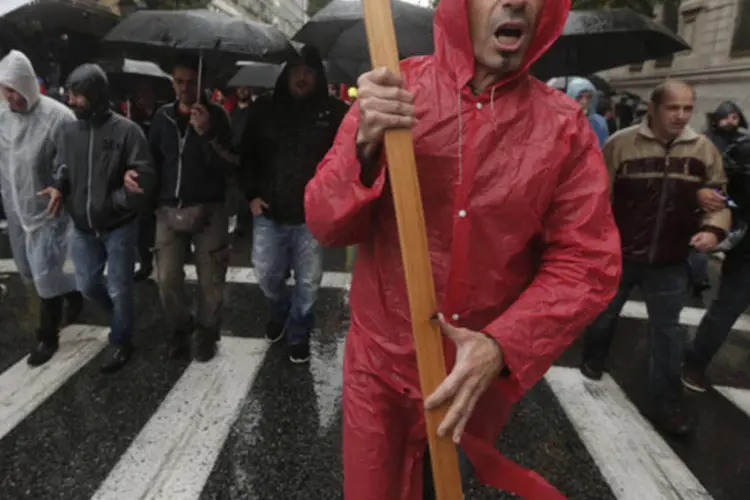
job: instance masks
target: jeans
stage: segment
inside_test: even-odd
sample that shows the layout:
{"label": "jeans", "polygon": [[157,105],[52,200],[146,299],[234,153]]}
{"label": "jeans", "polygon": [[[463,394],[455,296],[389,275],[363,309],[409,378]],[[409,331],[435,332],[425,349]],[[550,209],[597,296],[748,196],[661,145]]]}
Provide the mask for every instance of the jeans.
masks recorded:
{"label": "jeans", "polygon": [[625,261],[623,265],[623,273],[618,292],[607,308],[588,328],[584,337],[584,360],[588,362],[604,363],[612,343],[618,318],[631,291],[635,286],[639,286],[643,294],[649,318],[649,388],[654,404],[668,404],[678,402],[682,397],[681,368],[686,338],[686,330],[680,325],[679,318],[688,281],[687,263],[658,266]]}
{"label": "jeans", "polygon": [[[309,342],[310,333],[314,325],[313,309],[322,279],[322,259],[320,246],[305,225],[281,225],[261,215],[255,217],[253,222],[254,228],[252,259],[259,285],[270,303],[271,315],[271,322],[286,326],[287,341],[291,345],[305,344]],[[294,272],[295,282],[294,290],[290,292],[286,284],[286,271],[291,268]]]}
{"label": "jeans", "polygon": [[[72,240],[72,258],[75,268],[77,286],[86,298],[96,303],[111,315],[111,328],[109,340],[111,345],[122,347],[130,347],[135,327],[135,309],[134,268],[136,256],[137,230],[137,222],[133,221],[116,229],[98,235],[74,229]],[[105,265],[108,271],[106,286],[103,278]]]}
{"label": "jeans", "polygon": [[707,368],[716,353],[727,338],[733,325],[738,318],[750,304],[750,263],[741,252],[729,252],[723,263],[721,280],[718,293],[699,325],[696,335],[686,354],[686,361],[703,370]]}
{"label": "jeans", "polygon": [[708,274],[709,256],[708,254],[699,252],[695,250],[692,250],[688,258],[690,284],[693,286],[699,286],[708,281]]}

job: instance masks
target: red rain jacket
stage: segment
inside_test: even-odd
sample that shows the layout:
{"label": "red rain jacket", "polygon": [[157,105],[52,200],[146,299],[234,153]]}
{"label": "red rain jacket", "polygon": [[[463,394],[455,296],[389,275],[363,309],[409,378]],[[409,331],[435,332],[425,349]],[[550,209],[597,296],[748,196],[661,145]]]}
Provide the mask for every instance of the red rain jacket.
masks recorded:
{"label": "red rain jacket", "polygon": [[[538,381],[578,335],[605,308],[617,289],[621,270],[620,240],[610,210],[608,179],[596,137],[576,102],[528,75],[528,67],[556,40],[563,28],[569,9],[569,0],[546,1],[524,68],[475,97],[468,87],[474,65],[464,0],[441,0],[435,16],[435,55],[404,60],[401,66],[407,88],[414,94],[417,124],[412,131],[439,309],[457,325],[490,334],[501,346],[510,375],[499,378],[479,401],[461,443],[483,483],[535,500],[565,498],[538,475],[509,461],[492,448],[513,404]],[[343,400],[344,487],[346,500],[421,500],[426,440],[424,418],[393,202],[385,167],[371,189],[361,185],[354,144],[359,114],[355,103],[342,124],[334,145],[307,186],[305,198],[307,226],[318,240],[328,246],[359,245],[351,290],[351,325],[345,350]],[[449,371],[455,360],[455,346],[446,338],[446,360]]]}

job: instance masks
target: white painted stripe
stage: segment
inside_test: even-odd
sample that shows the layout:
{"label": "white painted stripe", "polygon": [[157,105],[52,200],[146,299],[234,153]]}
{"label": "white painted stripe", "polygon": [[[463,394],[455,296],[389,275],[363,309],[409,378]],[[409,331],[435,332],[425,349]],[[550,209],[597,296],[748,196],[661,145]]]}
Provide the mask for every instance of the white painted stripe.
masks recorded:
{"label": "white painted stripe", "polygon": [[60,335],[60,347],[58,351],[48,363],[36,368],[29,367],[25,357],[0,375],[0,440],[56,391],[74,374],[100,352],[107,343],[108,328],[72,325],[63,330]]}
{"label": "white painted stripe", "polygon": [[266,340],[226,337],[221,340],[220,353],[209,363],[192,363],[94,495],[92,500],[120,500],[124,499],[153,500],[185,500],[198,499],[230,430],[238,415],[268,348]]}
{"label": "white painted stripe", "polygon": [[[229,267],[226,278],[228,283],[245,284],[257,284],[258,281],[253,268],[247,267]],[[323,276],[321,287],[325,288],[348,289],[351,282],[351,273],[345,272],[325,272]],[[0,274],[16,273],[17,269],[12,259],[0,259]],[[185,265],[185,270],[186,280],[191,281],[197,281],[197,272],[194,265]],[[71,273],[73,269],[72,263],[68,262],[64,268]]]}
{"label": "white painted stripe", "polygon": [[601,382],[587,381],[575,368],[552,367],[545,377],[574,427],[618,500],[704,500],[712,498],[700,482],[696,479],[688,468],[646,420],[609,375],[605,375]]}
{"label": "white painted stripe", "polygon": [[730,387],[718,386],[714,386],[715,389],[744,413],[750,417],[750,390]]}
{"label": "white painted stripe", "polygon": [[[689,326],[698,326],[702,318],[706,312],[705,308],[684,307],[681,312],[680,319],[681,324]],[[638,301],[628,301],[625,305],[621,314],[622,317],[640,319],[648,319],[645,303]],[[733,329],[739,331],[750,332],[750,316],[742,314],[734,324]]]}

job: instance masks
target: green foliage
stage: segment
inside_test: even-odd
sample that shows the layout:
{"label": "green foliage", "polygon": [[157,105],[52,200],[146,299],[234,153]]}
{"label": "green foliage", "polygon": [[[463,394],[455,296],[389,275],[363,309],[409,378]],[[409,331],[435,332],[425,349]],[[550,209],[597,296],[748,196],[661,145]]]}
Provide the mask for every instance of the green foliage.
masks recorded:
{"label": "green foliage", "polygon": [[654,6],[662,2],[655,0],[572,0],[572,8],[578,10],[592,10],[612,8],[629,8],[634,11],[649,16],[653,15]]}
{"label": "green foliage", "polygon": [[206,7],[210,2],[210,0],[144,0],[144,2],[149,9],[167,10],[178,9],[194,9]]}
{"label": "green foliage", "polygon": [[332,1],[330,0],[309,0],[308,2],[307,15],[310,17],[314,16],[318,12],[326,6]]}

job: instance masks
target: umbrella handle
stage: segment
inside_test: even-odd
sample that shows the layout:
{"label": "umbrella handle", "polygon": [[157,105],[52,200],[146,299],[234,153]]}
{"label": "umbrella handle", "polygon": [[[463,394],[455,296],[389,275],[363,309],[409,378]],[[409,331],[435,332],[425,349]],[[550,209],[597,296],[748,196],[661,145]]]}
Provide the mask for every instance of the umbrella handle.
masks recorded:
{"label": "umbrella handle", "polygon": [[[406,128],[385,132],[385,149],[395,208],[415,345],[422,393],[425,397],[433,392],[446,377],[446,369],[441,332],[438,326],[430,319],[437,310],[437,306],[421,197],[414,152],[412,132]],[[445,416],[449,405],[445,404],[438,409],[425,412],[425,417],[437,500],[459,500],[463,498],[456,446],[449,437],[438,438],[437,428]],[[373,67],[384,66],[400,77],[399,59],[391,8],[389,0],[362,0],[368,43]]]}
{"label": "umbrella handle", "polygon": [[204,59],[202,50],[199,55],[198,78],[197,101],[199,104],[203,103],[202,95],[203,87],[203,73]]}

